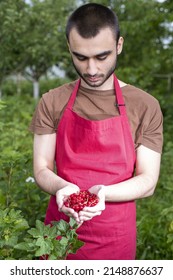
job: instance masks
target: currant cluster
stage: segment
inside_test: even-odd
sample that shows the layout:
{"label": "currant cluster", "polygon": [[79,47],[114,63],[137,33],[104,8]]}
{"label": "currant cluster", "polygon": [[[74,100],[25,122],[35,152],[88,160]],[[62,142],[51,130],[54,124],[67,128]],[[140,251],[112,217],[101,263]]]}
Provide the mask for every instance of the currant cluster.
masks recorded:
{"label": "currant cluster", "polygon": [[83,190],[85,191],[81,191],[78,193],[74,193],[70,195],[64,203],[64,204],[66,207],[74,209],[77,212],[81,211],[85,206],[93,207],[94,206],[98,203],[99,200],[97,195],[89,192],[88,190]]}

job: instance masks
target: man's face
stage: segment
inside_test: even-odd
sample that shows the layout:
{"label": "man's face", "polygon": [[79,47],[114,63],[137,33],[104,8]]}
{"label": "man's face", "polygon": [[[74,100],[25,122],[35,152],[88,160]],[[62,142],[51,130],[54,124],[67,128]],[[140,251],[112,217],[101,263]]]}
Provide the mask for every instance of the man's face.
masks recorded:
{"label": "man's face", "polygon": [[70,33],[69,40],[69,47],[71,54],[74,66],[77,72],[82,80],[81,82],[83,86],[91,89],[96,88],[100,90],[108,89],[113,88],[113,82],[112,75],[115,70],[116,66],[117,59],[117,55],[121,52],[123,44],[123,39],[121,36],[117,45],[114,36],[112,32],[109,28],[102,29],[98,35],[94,37],[87,39],[84,38],[79,35],[74,27]]}

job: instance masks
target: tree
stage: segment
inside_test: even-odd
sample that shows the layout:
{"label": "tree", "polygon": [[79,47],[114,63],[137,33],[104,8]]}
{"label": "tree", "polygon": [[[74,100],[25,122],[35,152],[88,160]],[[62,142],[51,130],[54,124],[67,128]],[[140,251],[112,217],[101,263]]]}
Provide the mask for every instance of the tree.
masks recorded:
{"label": "tree", "polygon": [[135,84],[147,90],[151,90],[155,79],[155,74],[159,72],[161,68],[161,55],[163,51],[163,42],[162,37],[165,31],[165,27],[162,24],[164,20],[163,14],[160,11],[161,5],[158,1],[152,0],[149,1],[143,0],[136,1],[133,0],[129,1],[123,1],[123,5],[117,5],[118,12],[121,26],[122,35],[125,39],[123,52],[119,60],[118,67],[118,71],[119,75],[123,77],[127,81]]}
{"label": "tree", "polygon": [[46,74],[48,70],[52,68],[53,65],[62,65],[62,55],[64,51],[66,45],[64,35],[64,25],[65,19],[70,9],[74,5],[74,1],[61,0],[61,1],[48,0],[42,1],[37,0],[33,0],[31,5],[28,9],[28,26],[27,31],[24,38],[25,51],[23,55],[26,60],[26,68],[24,72],[25,76],[30,78],[33,82],[34,90],[34,97],[38,99],[39,93],[39,80],[42,76]]}
{"label": "tree", "polygon": [[[1,88],[2,83],[6,76],[12,73],[15,73],[22,70],[24,66],[24,60],[21,59],[21,54],[24,50],[23,39],[22,35],[25,33],[26,5],[23,0],[7,0],[5,1],[0,1],[0,88]],[[2,94],[0,91],[0,97]]]}
{"label": "tree", "polygon": [[[66,76],[72,79],[76,78],[76,73],[73,67],[66,42],[65,33],[65,27],[68,15],[78,6],[89,1],[65,0],[58,1],[54,0],[33,0],[30,5],[25,3],[24,0],[8,0],[0,2],[0,82],[10,73],[22,72],[27,77],[32,80],[35,90],[34,96],[37,98],[39,94],[39,81],[54,64],[66,71]],[[117,68],[116,72],[119,78],[129,83],[132,83],[150,92],[160,93],[166,91],[172,92],[172,63],[173,65],[172,50],[173,44],[172,36],[173,28],[170,28],[173,21],[173,1],[166,0],[162,4],[156,0],[94,0],[89,2],[97,2],[112,8],[118,14],[121,30],[121,35],[125,38],[124,49],[118,60]]]}

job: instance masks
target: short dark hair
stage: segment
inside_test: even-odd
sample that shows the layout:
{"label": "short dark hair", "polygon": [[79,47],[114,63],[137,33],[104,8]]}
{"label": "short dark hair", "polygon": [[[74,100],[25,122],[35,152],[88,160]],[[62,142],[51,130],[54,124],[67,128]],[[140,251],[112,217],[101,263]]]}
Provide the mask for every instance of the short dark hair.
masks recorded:
{"label": "short dark hair", "polygon": [[112,31],[115,37],[117,43],[120,36],[120,30],[119,26],[118,19],[115,13],[107,7],[100,4],[93,3],[89,3],[81,6],[74,11],[69,18],[67,22],[66,29],[66,37],[69,42],[69,36],[72,29],[75,28],[80,35],[80,36],[84,38],[88,38],[95,37],[100,31],[102,29],[109,27]]}

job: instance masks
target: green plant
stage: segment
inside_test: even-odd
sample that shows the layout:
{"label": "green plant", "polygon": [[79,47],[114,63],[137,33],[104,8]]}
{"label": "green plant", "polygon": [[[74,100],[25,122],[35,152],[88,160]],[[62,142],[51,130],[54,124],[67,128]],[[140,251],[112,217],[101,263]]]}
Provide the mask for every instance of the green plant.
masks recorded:
{"label": "green plant", "polygon": [[173,252],[173,220],[172,220],[169,226],[169,229],[167,237],[167,243],[170,244],[170,247]]}
{"label": "green plant", "polygon": [[30,259],[28,260],[36,259],[40,257],[44,259],[66,259],[67,255],[71,253],[75,254],[78,249],[85,244],[79,240],[77,235],[76,230],[78,226],[74,219],[70,218],[69,222],[62,220],[52,223],[52,226],[46,225],[38,219],[36,222],[36,226],[30,229],[28,223],[23,217],[21,211],[13,208],[8,208],[4,209],[0,209],[0,260],[17,259],[15,260],[24,259]]}
{"label": "green plant", "polygon": [[166,208],[164,208],[161,214],[161,218],[165,220],[167,225],[166,229],[166,233],[167,243],[169,247],[169,248],[172,252],[173,254],[173,206]]}
{"label": "green plant", "polygon": [[77,225],[75,221],[71,217],[69,223],[63,220],[56,222],[52,222],[53,226],[47,225],[37,219],[36,223],[36,227],[28,230],[28,235],[23,242],[16,245],[15,248],[18,249],[23,250],[29,253],[36,257],[41,257],[42,259],[57,260],[55,259],[61,260],[66,259],[67,255],[71,253],[75,254],[76,252],[84,243],[78,239],[76,231],[78,225]]}
{"label": "green plant", "polygon": [[21,239],[23,235],[24,230],[26,230],[29,226],[26,220],[22,217],[21,212],[20,210],[16,210],[8,208],[4,209],[0,209],[0,258],[1,260],[8,259],[15,259],[15,246]]}
{"label": "green plant", "polygon": [[0,110],[4,108],[5,108],[6,104],[5,106],[5,101],[4,103],[1,99],[0,102]]}

